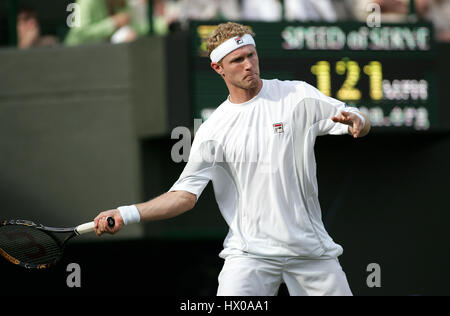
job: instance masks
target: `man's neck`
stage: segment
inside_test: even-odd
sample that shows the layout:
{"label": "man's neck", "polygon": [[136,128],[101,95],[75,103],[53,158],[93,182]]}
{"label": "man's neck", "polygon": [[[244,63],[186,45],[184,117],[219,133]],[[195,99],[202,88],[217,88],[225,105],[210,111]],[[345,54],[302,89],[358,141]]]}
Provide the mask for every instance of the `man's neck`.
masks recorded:
{"label": "man's neck", "polygon": [[238,104],[244,103],[252,99],[253,98],[261,91],[263,84],[261,79],[259,79],[259,81],[256,87],[248,89],[244,89],[234,86],[228,85],[229,95],[230,93],[229,101],[233,103]]}

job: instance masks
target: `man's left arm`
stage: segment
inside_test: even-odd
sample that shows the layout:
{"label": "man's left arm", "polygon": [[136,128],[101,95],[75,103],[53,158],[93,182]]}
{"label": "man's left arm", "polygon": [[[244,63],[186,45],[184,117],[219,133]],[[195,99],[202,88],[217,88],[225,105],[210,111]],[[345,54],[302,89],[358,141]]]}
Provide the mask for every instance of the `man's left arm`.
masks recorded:
{"label": "man's left arm", "polygon": [[355,138],[362,137],[366,136],[369,132],[371,127],[370,122],[367,116],[360,112],[356,113],[352,112],[341,111],[338,115],[332,117],[333,122],[345,124],[349,126],[348,129],[349,134]]}

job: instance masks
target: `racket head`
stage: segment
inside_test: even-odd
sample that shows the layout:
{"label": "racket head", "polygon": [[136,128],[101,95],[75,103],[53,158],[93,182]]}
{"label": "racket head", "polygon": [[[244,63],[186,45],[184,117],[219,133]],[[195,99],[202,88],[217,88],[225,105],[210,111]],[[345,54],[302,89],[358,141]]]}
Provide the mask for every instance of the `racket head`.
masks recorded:
{"label": "racket head", "polygon": [[14,264],[30,269],[46,269],[56,264],[62,256],[65,244],[67,240],[76,235],[73,228],[52,228],[37,224],[31,221],[21,220],[4,220],[0,222],[0,255]]}

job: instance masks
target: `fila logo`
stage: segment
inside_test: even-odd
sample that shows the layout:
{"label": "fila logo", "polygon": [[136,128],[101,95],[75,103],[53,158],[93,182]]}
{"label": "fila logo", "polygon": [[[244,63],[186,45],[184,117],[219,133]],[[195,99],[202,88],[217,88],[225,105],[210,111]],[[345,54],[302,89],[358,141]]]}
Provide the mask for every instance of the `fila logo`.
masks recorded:
{"label": "fila logo", "polygon": [[239,45],[243,43],[243,39],[242,41],[241,37],[237,37],[236,39],[235,37],[236,44]]}
{"label": "fila logo", "polygon": [[274,124],[273,125],[274,133],[276,134],[280,134],[284,132],[283,123],[276,123]]}

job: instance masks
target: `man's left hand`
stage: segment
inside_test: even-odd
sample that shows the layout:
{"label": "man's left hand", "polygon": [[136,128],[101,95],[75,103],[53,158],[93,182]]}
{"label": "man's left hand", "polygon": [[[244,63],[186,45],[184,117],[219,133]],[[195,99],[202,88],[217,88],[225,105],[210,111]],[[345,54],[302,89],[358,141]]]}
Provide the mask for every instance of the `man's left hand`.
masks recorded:
{"label": "man's left hand", "polygon": [[360,117],[357,115],[353,113],[349,112],[341,111],[342,112],[338,115],[331,118],[335,123],[340,123],[345,124],[349,126],[349,132],[354,138],[358,138],[364,126],[362,121]]}

